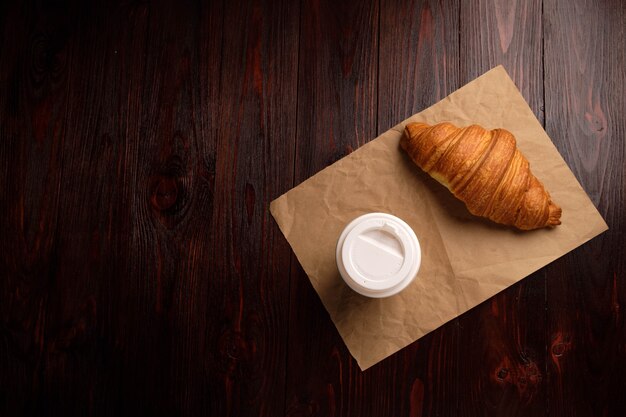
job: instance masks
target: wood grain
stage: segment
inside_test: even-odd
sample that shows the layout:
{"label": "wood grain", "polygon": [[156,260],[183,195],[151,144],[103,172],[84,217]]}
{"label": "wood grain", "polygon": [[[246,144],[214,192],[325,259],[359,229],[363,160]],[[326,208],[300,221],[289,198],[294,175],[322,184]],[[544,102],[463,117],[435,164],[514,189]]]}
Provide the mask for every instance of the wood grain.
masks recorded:
{"label": "wood grain", "polygon": [[[534,416],[545,415],[547,407],[546,382],[546,336],[545,303],[546,281],[545,274],[539,271],[461,316],[459,344],[465,347],[461,353],[459,377],[465,383],[459,398],[461,415],[518,416]],[[470,81],[484,72],[498,65],[503,65],[540,121],[543,121],[543,81],[541,1],[516,1],[483,0],[476,2],[462,2],[460,17],[460,76],[464,83]]]}
{"label": "wood grain", "polygon": [[[25,409],[27,413],[126,415],[192,415],[203,409],[214,415],[275,415],[283,410],[285,340],[276,329],[286,328],[289,248],[268,225],[269,215],[265,209],[271,199],[292,185],[292,165],[294,144],[298,9],[286,4],[231,4],[229,29],[224,31],[221,4],[170,4],[121,4],[111,10],[97,7],[82,9],[63,4],[52,10],[10,10],[17,26],[41,14],[46,19],[24,26],[28,54],[5,61],[21,66],[1,71],[14,90],[2,107],[14,117],[2,136],[12,138],[2,155],[10,174],[29,180],[13,187],[7,227],[20,246],[3,239],[8,275],[3,281],[3,320],[2,367],[22,377],[10,383],[22,385],[24,395],[2,401],[8,412]],[[230,152],[239,140],[243,159]],[[223,36],[232,47],[222,54]],[[238,29],[241,20],[250,30],[243,32]],[[224,106],[217,103],[220,96],[229,98]],[[234,118],[217,118],[221,112]],[[9,175],[1,179],[9,187]]]}
{"label": "wood grain", "polygon": [[[107,279],[117,266],[105,241],[113,238],[110,234],[112,217],[123,213],[128,206],[123,198],[111,198],[113,193],[123,194],[114,178],[115,172],[111,167],[115,150],[121,148],[116,129],[117,120],[100,117],[112,102],[116,80],[109,78],[120,66],[106,64],[112,60],[111,37],[93,35],[112,17],[137,29],[132,38],[129,32],[117,33],[123,40],[142,39],[143,15],[124,15],[125,10],[113,9],[111,14],[94,14],[97,10],[61,3],[55,5],[41,4],[22,4],[11,9],[6,19],[8,31],[17,37],[3,36],[3,43],[16,55],[2,62],[12,66],[2,68],[10,92],[2,106],[3,114],[9,115],[3,138],[9,139],[8,152],[3,154],[7,169],[4,181],[11,195],[7,205],[2,252],[7,274],[2,281],[3,362],[9,365],[15,378],[2,386],[20,386],[3,404],[8,416],[20,409],[27,415],[40,415],[50,409],[68,415],[91,411],[101,403],[94,389],[106,372],[109,344],[99,320],[106,309]],[[91,178],[99,178],[95,187]],[[17,47],[9,46],[19,40]]]}
{"label": "wood grain", "polygon": [[215,193],[212,226],[201,233],[211,235],[210,279],[209,302],[212,327],[207,333],[208,355],[216,355],[209,362],[214,368],[208,373],[217,379],[209,379],[211,414],[229,416],[274,416],[283,414],[285,388],[286,342],[285,330],[288,326],[290,250],[270,216],[268,208],[270,201],[293,186],[293,166],[296,117],[297,72],[299,9],[292,1],[242,2],[226,2],[222,61],[218,139],[216,149]]}
{"label": "wood grain", "polygon": [[460,7],[460,1],[449,1],[444,4],[440,2],[416,0],[403,4],[397,1],[383,0],[381,3],[379,68],[379,99],[378,112],[379,128],[377,133],[381,134],[406,118],[432,105],[460,87],[459,72],[459,36],[458,31]]}
{"label": "wood grain", "polygon": [[[320,0],[302,3],[298,81],[298,110],[295,170],[297,184],[376,136],[376,109],[378,42],[378,2],[342,2]],[[286,416],[325,416],[376,415],[385,405],[376,402],[376,385],[364,378],[355,361],[350,355],[308,279],[297,262],[293,262],[291,281],[291,295],[287,370]]]}
{"label": "wood grain", "polygon": [[503,65],[540,122],[544,121],[543,85],[542,0],[476,0],[478,1],[462,2],[459,23],[461,84],[465,84],[497,65]]}
{"label": "wood grain", "polygon": [[[545,49],[546,129],[579,181],[609,225],[608,231],[548,267],[547,311],[549,407],[550,416],[626,416],[626,324],[622,309],[626,299],[626,283],[623,278],[626,255],[625,226],[626,155],[624,114],[626,110],[624,100],[626,39],[624,34],[625,8],[618,2],[581,1],[576,3],[548,0],[544,3]],[[560,30],[566,24],[571,30]]]}

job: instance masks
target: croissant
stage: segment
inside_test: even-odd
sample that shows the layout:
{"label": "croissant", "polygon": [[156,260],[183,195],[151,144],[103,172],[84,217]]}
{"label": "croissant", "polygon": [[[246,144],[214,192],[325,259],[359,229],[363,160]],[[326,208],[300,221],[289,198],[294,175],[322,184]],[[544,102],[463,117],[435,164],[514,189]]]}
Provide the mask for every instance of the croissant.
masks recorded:
{"label": "croissant", "polygon": [[475,215],[488,218],[495,222],[516,227],[522,230],[529,230],[559,225],[562,210],[555,204],[541,182],[531,173],[528,161],[517,148],[514,136],[505,129],[487,130],[477,125],[460,128],[445,122],[432,126],[422,123],[409,123],[400,142],[401,146],[418,166],[447,188],[459,199],[464,202],[470,212]]}

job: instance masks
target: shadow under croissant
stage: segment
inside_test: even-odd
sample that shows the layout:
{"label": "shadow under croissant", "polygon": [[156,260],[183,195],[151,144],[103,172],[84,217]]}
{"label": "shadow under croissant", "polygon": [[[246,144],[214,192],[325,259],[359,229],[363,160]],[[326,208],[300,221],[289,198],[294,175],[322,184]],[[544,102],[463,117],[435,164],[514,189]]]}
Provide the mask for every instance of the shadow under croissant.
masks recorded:
{"label": "shadow under croissant", "polygon": [[438,210],[449,215],[451,220],[460,224],[471,222],[480,225],[486,229],[497,230],[507,230],[516,233],[526,233],[534,231],[522,231],[512,226],[503,225],[486,218],[471,214],[464,203],[453,195],[451,191],[417,166],[404,151],[400,148],[403,155],[402,161],[406,168],[415,174],[416,178],[426,187],[434,198],[437,205],[436,207],[431,207],[432,210]]}

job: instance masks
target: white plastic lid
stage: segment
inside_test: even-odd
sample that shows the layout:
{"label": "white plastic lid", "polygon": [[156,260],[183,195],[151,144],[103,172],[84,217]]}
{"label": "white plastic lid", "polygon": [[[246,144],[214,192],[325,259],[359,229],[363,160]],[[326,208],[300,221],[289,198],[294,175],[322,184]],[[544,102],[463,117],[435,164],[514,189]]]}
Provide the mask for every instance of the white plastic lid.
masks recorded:
{"label": "white plastic lid", "polygon": [[353,220],[343,231],[339,238],[336,250],[336,259],[339,272],[346,283],[355,291],[366,296],[378,298],[391,296],[401,291],[413,281],[419,269],[421,262],[421,250],[418,239],[410,226],[398,217],[384,213],[369,213]]}

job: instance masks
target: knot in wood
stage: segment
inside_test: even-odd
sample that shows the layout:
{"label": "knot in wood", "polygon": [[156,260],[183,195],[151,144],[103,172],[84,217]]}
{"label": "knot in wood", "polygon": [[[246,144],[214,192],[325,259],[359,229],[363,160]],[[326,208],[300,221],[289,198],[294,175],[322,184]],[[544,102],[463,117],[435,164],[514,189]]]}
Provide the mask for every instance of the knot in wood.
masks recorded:
{"label": "knot in wood", "polygon": [[159,180],[152,194],[151,201],[152,204],[155,209],[162,211],[166,210],[173,206],[176,202],[178,197],[178,186],[175,179],[166,177]]}
{"label": "knot in wood", "polygon": [[245,356],[246,348],[246,343],[241,333],[229,330],[224,333],[221,338],[220,343],[220,350],[223,357],[228,358],[236,361],[241,359]]}
{"label": "knot in wood", "polygon": [[564,343],[561,342],[556,344],[552,347],[552,352],[554,356],[559,357],[563,355],[566,349],[566,347]]}

